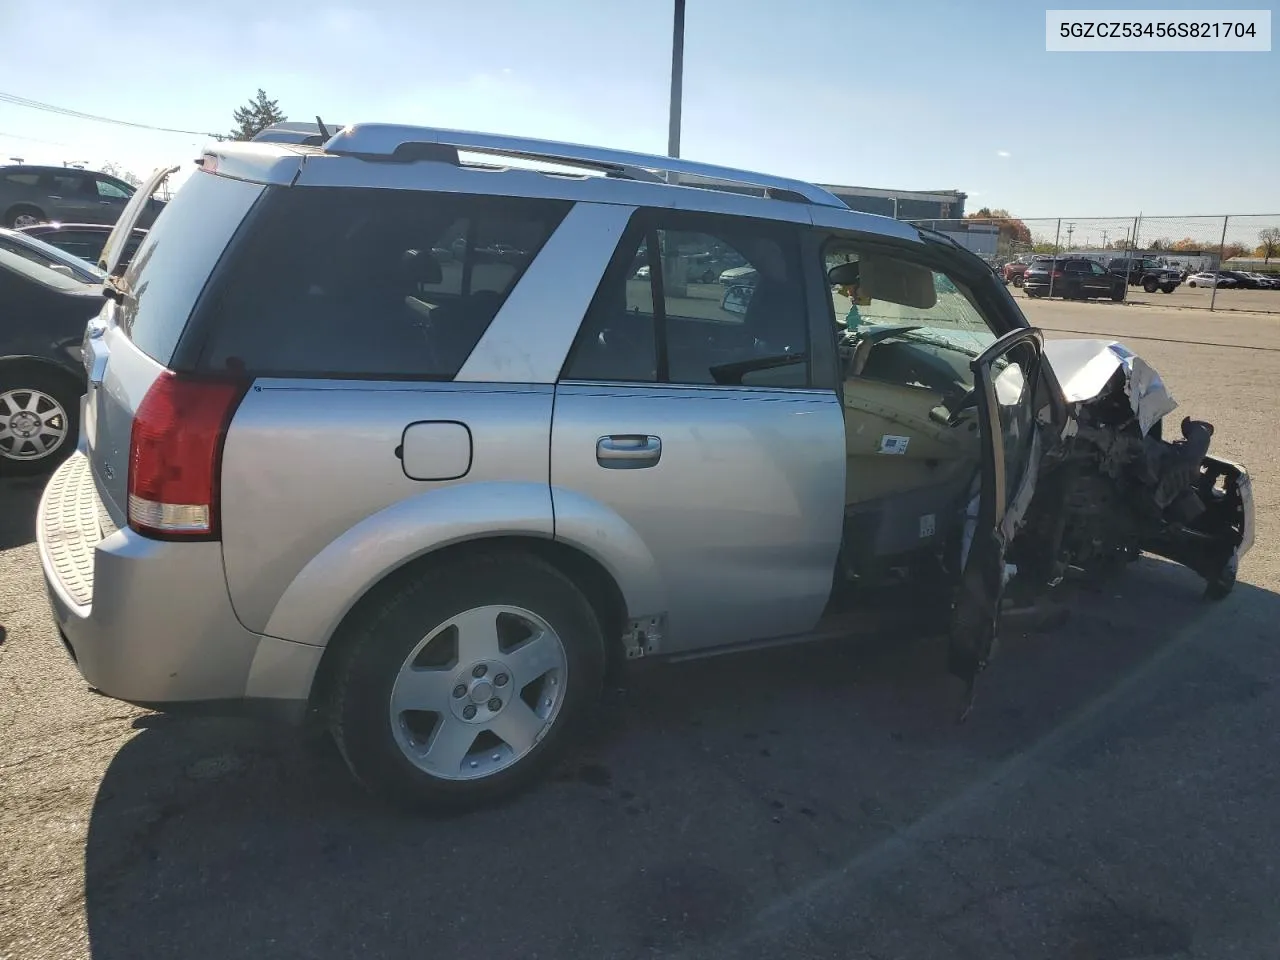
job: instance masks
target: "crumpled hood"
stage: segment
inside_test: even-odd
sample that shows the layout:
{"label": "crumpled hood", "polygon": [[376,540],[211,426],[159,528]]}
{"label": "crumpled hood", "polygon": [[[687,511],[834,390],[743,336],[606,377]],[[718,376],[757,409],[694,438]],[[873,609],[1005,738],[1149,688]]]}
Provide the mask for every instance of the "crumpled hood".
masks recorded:
{"label": "crumpled hood", "polygon": [[1094,339],[1051,339],[1044,342],[1044,352],[1062,388],[1067,403],[1087,403],[1100,395],[1118,368],[1125,370],[1126,391],[1143,435],[1147,434],[1152,426],[1177,407],[1177,403],[1168,391],[1156,370],[1122,344],[1114,340]]}

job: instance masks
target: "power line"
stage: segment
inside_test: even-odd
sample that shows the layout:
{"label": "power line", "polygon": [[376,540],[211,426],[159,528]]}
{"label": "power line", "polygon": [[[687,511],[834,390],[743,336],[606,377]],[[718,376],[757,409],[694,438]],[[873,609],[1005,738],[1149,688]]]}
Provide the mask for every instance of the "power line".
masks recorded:
{"label": "power line", "polygon": [[0,91],[0,102],[72,118],[107,123],[130,128],[201,137],[217,136],[207,132],[165,127],[117,119],[58,106]]}

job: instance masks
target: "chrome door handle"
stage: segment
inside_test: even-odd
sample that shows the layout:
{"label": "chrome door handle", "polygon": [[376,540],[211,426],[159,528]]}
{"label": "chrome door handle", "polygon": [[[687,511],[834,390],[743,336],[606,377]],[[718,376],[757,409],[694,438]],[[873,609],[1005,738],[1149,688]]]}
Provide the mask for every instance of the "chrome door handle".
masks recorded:
{"label": "chrome door handle", "polygon": [[64,199],[59,195],[47,195],[47,199],[55,200],[59,200]]}
{"label": "chrome door handle", "polygon": [[655,436],[641,435],[612,435],[600,438],[597,442],[596,455],[598,463],[603,467],[617,469],[634,469],[655,466],[661,459],[661,439]]}

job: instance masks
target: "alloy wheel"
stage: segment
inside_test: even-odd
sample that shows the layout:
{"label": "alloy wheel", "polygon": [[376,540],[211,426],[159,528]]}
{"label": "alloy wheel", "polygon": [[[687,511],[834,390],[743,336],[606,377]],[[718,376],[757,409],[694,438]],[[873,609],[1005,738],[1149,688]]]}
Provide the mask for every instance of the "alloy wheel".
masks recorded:
{"label": "alloy wheel", "polygon": [[40,460],[57,451],[66,440],[68,433],[68,416],[62,405],[52,396],[39,390],[19,387],[0,393],[0,457],[11,460],[27,462]]}
{"label": "alloy wheel", "polygon": [[491,776],[517,763],[537,745],[558,718],[568,680],[568,658],[562,640],[545,620],[528,610],[516,606],[492,605],[466,610],[435,628],[415,646],[401,667],[392,688],[389,707],[393,737],[408,761],[432,776],[448,780],[472,780]]}

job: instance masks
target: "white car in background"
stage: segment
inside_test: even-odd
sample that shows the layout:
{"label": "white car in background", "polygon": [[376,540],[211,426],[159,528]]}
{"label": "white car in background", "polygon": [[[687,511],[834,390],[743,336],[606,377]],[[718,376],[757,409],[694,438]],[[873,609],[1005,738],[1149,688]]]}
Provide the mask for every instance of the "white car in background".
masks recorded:
{"label": "white car in background", "polygon": [[1232,279],[1227,277],[1221,277],[1212,272],[1205,271],[1189,275],[1186,282],[1188,287],[1205,287],[1212,288],[1215,284],[1222,289],[1236,286],[1236,282]]}

